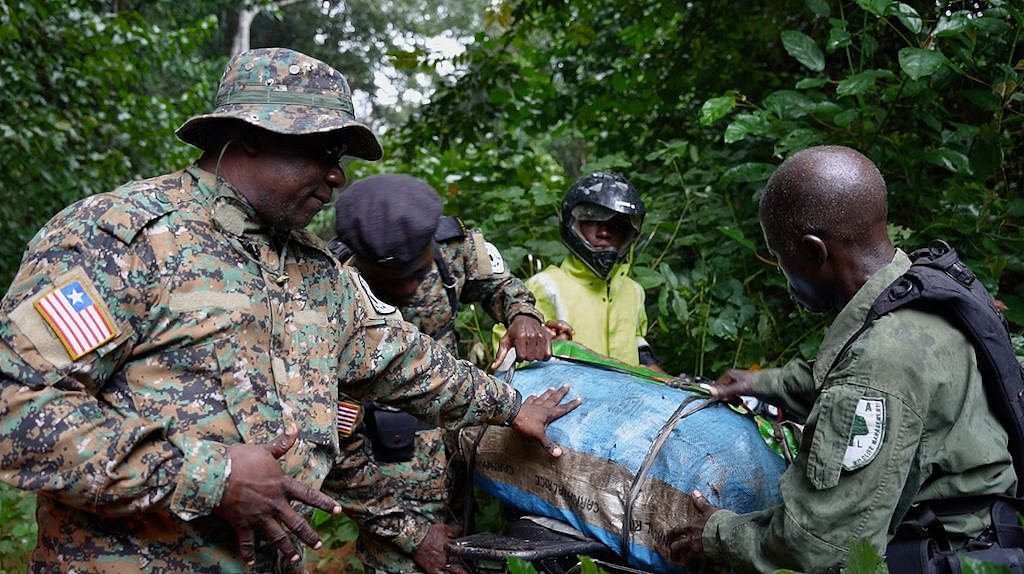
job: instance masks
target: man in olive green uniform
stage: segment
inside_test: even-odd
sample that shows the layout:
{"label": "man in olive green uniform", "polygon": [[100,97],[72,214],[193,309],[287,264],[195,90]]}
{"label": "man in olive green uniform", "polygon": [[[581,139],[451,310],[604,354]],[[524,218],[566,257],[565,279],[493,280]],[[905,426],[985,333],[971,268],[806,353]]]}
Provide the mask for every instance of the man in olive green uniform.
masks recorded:
{"label": "man in olive green uniform", "polygon": [[342,75],[326,64],[290,50],[261,48],[238,55],[228,66],[219,89],[216,111],[190,120],[178,130],[179,137],[205,151],[195,166],[82,200],[59,213],[32,239],[14,282],[0,305],[0,480],[38,493],[39,537],[30,568],[34,572],[275,572],[301,569],[299,542],[316,548],[320,541],[307,522],[309,505],[340,513],[339,505],[319,489],[338,458],[339,388],[356,396],[393,402],[439,424],[510,423],[536,437],[544,421],[566,407],[553,407],[554,396],[527,399],[520,408],[514,391],[449,355],[374,301],[328,252],[324,243],[302,229],[345,180],[337,162],[343,153],[372,160],[382,155],[375,136],[353,118],[349,89]]}
{"label": "man in olive green uniform", "polygon": [[[908,256],[891,245],[886,228],[886,189],[882,176],[870,160],[852,149],[833,146],[805,149],[783,163],[766,186],[759,209],[767,244],[788,280],[792,297],[811,311],[839,310],[812,364],[796,359],[782,368],[751,372],[734,370],[720,377],[713,392],[721,399],[751,393],[807,420],[798,456],[780,480],[781,506],[745,516],[714,508],[700,494],[694,496],[695,509],[686,525],[670,532],[664,552],[673,559],[693,563],[707,558],[739,572],[770,572],[783,567],[808,572],[837,572],[846,564],[849,542],[864,539],[883,554],[897,526],[913,503],[979,495],[1013,495],[1016,483],[1006,432],[988,406],[975,352],[966,336],[940,316],[905,307],[876,319],[856,338],[875,299],[911,265]],[[987,507],[974,513],[942,518],[955,548],[988,526]]]}
{"label": "man in olive green uniform", "polygon": [[[523,283],[509,273],[498,250],[484,239],[479,230],[466,230],[459,218],[442,216],[441,198],[427,182],[403,174],[378,174],[351,184],[335,201],[337,239],[329,244],[338,259],[357,268],[374,293],[386,302],[398,306],[403,317],[457,356],[459,352],[455,317],[461,303],[479,303],[496,321],[513,325],[508,338],[522,360],[543,360],[550,357],[550,336],[542,325],[543,318],[533,305],[533,296]],[[360,525],[358,556],[369,570],[385,572],[422,572],[445,566],[429,563],[447,540],[444,524],[455,519],[446,507],[446,468],[449,463],[442,429],[416,424],[413,419],[405,425],[414,447],[401,440],[402,453],[386,444],[382,435],[395,436],[382,428],[371,429],[373,449],[362,431],[341,446],[345,451],[367,448],[366,455],[374,457],[381,475],[372,479],[373,466],[363,470],[359,481],[370,485],[340,498],[344,510]],[[366,416],[402,427],[405,418],[399,413],[382,413],[373,407]],[[462,477],[457,468],[451,477]]]}

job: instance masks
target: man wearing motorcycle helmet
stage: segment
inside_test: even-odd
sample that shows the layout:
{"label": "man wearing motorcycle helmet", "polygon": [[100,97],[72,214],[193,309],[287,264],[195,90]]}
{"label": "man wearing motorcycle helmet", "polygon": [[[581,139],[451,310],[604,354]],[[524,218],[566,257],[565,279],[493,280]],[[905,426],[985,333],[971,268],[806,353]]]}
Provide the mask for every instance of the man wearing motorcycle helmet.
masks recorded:
{"label": "man wearing motorcycle helmet", "polygon": [[574,329],[574,340],[593,350],[634,366],[641,365],[661,371],[657,358],[644,338],[648,326],[643,288],[629,276],[629,253],[640,233],[645,211],[644,203],[631,183],[621,174],[610,172],[595,172],[579,178],[569,189],[561,205],[560,236],[570,253],[559,266],[550,266],[525,282],[537,299],[536,306],[546,318],[567,322]]}

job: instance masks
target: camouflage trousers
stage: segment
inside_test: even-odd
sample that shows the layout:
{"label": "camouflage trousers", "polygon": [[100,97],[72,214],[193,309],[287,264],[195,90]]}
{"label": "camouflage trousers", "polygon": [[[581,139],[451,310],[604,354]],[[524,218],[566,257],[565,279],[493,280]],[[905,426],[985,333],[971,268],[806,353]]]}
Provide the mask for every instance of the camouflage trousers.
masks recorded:
{"label": "camouflage trousers", "polygon": [[[416,432],[415,453],[410,461],[395,463],[378,463],[381,472],[387,476],[402,480],[403,491],[395,494],[407,512],[426,517],[432,522],[447,522],[451,515],[446,508],[446,489],[445,478],[447,461],[443,429],[433,428]],[[364,565],[367,573],[422,573],[421,569],[413,562],[412,556],[393,543],[369,532],[361,532],[357,544],[357,557]]]}

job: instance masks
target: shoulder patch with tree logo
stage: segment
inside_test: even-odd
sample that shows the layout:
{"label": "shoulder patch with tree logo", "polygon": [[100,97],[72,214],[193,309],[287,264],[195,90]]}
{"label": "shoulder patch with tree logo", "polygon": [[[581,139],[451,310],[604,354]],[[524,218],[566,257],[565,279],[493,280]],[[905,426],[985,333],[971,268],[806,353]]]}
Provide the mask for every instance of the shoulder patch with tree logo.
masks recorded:
{"label": "shoulder patch with tree logo", "polygon": [[848,443],[843,458],[842,465],[845,470],[850,471],[863,467],[872,461],[880,450],[884,439],[885,431],[885,398],[874,398],[864,397],[858,401],[852,426],[850,431]]}

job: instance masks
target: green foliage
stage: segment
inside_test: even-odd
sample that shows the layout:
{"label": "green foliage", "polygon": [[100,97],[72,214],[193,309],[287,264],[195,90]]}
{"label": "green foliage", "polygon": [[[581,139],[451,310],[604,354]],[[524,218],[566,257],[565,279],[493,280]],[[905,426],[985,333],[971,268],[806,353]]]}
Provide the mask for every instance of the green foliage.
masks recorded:
{"label": "green foliage", "polygon": [[[824,78],[792,76],[805,97],[797,99],[788,88],[744,99],[754,110],[736,115],[724,131],[727,144],[748,137],[770,145],[775,156],[784,156],[813,143],[848,144],[863,151],[877,162],[889,180],[891,222],[911,231],[905,245],[914,248],[937,236],[952,241],[993,292],[1010,300],[1012,309],[1021,301],[1020,274],[1022,270],[1020,213],[1010,209],[1024,179],[1024,160],[1012,150],[1019,145],[1022,122],[1021,72],[1024,68],[1018,44],[1024,15],[1018,5],[996,1],[981,4],[957,3],[920,13],[909,5],[885,0],[860,0],[856,3],[868,17],[857,14],[849,3],[838,3],[840,17],[830,17],[829,52]],[[808,66],[807,55],[786,44],[787,51],[799,62]],[[1018,327],[1022,325],[1019,307],[1009,313]],[[823,37],[820,26],[811,25],[807,31]],[[807,41],[800,38],[805,52],[812,49]]]}
{"label": "green foliage", "polygon": [[[106,1],[18,0],[5,3],[0,11],[0,42],[4,54],[0,61],[0,210],[5,215],[0,221],[0,284],[8,286],[28,240],[43,223],[67,204],[91,194],[108,191],[132,178],[153,176],[186,165],[196,153],[173,138],[172,132],[190,114],[206,108],[212,99],[210,79],[218,76],[223,59],[217,64],[194,57],[217,22],[215,17],[186,20],[167,19],[167,28],[146,22],[143,14],[133,9],[112,10]],[[170,10],[171,1],[147,2],[147,11]]]}
{"label": "green foliage", "polygon": [[888,569],[884,560],[866,540],[850,541],[847,566],[843,571],[847,574],[888,574]]}
{"label": "green foliage", "polygon": [[985,562],[965,556],[959,556],[960,565],[964,574],[1011,574],[1011,568],[1004,566]]}
{"label": "green foliage", "polygon": [[[441,63],[457,69],[459,60],[431,49],[427,39],[440,37],[454,39],[469,37],[483,26],[489,3],[483,0],[465,0],[458,2],[411,0],[354,0],[323,2],[306,0],[288,4],[275,11],[261,12],[252,23],[251,47],[286,46],[329,62],[345,74],[352,87],[368,94],[373,110],[369,120],[378,125],[400,123],[409,115],[408,105],[399,98],[408,90],[424,93],[445,82],[438,70]],[[222,30],[223,52],[227,51],[234,28],[232,20]],[[387,76],[390,86],[386,91],[374,84],[377,75]],[[380,103],[382,92],[399,99],[387,105]]]}
{"label": "green foliage", "polygon": [[[316,508],[311,523],[320,536],[323,544],[317,563],[318,570],[327,570],[328,565],[336,562],[335,553],[330,551],[336,551],[358,539],[358,527],[346,514],[332,515]],[[353,556],[347,562],[347,572],[363,572],[364,568],[361,562]]]}
{"label": "green foliage", "polygon": [[28,558],[36,543],[37,527],[35,520],[35,496],[0,483],[0,574],[20,572],[26,571]]}
{"label": "green foliage", "polygon": [[[843,574],[888,574],[889,570],[885,561],[866,540],[854,540],[850,542],[847,566],[842,570]],[[1009,568],[960,555],[958,557],[963,574],[1010,574]],[[774,574],[800,574],[797,572],[786,569],[776,570]]]}
{"label": "green foliage", "polygon": [[[372,169],[406,171],[426,177],[443,193],[447,210],[479,226],[507,254],[511,268],[524,277],[560,260],[564,253],[557,236],[558,199],[579,174],[599,167],[623,171],[643,193],[648,209],[644,232],[633,253],[634,274],[648,291],[649,339],[670,370],[712,375],[727,367],[778,363],[794,356],[813,357],[829,317],[808,315],[787,299],[785,281],[763,247],[757,214],[758,191],[781,159],[812,144],[851,144],[877,162],[889,181],[891,220],[903,248],[915,248],[938,236],[953,243],[990,289],[1010,305],[1009,319],[1024,326],[1024,296],[1020,186],[1024,179],[1024,154],[1018,154],[1022,116],[1020,29],[1024,23],[1020,7],[999,1],[918,7],[888,0],[776,2],[733,19],[734,3],[712,0],[681,7],[665,0],[567,2],[524,0],[502,6],[508,20],[480,34],[466,56],[468,71],[453,87],[441,91],[404,127],[389,136],[390,159]],[[466,317],[461,324],[485,323],[480,317]]]}

